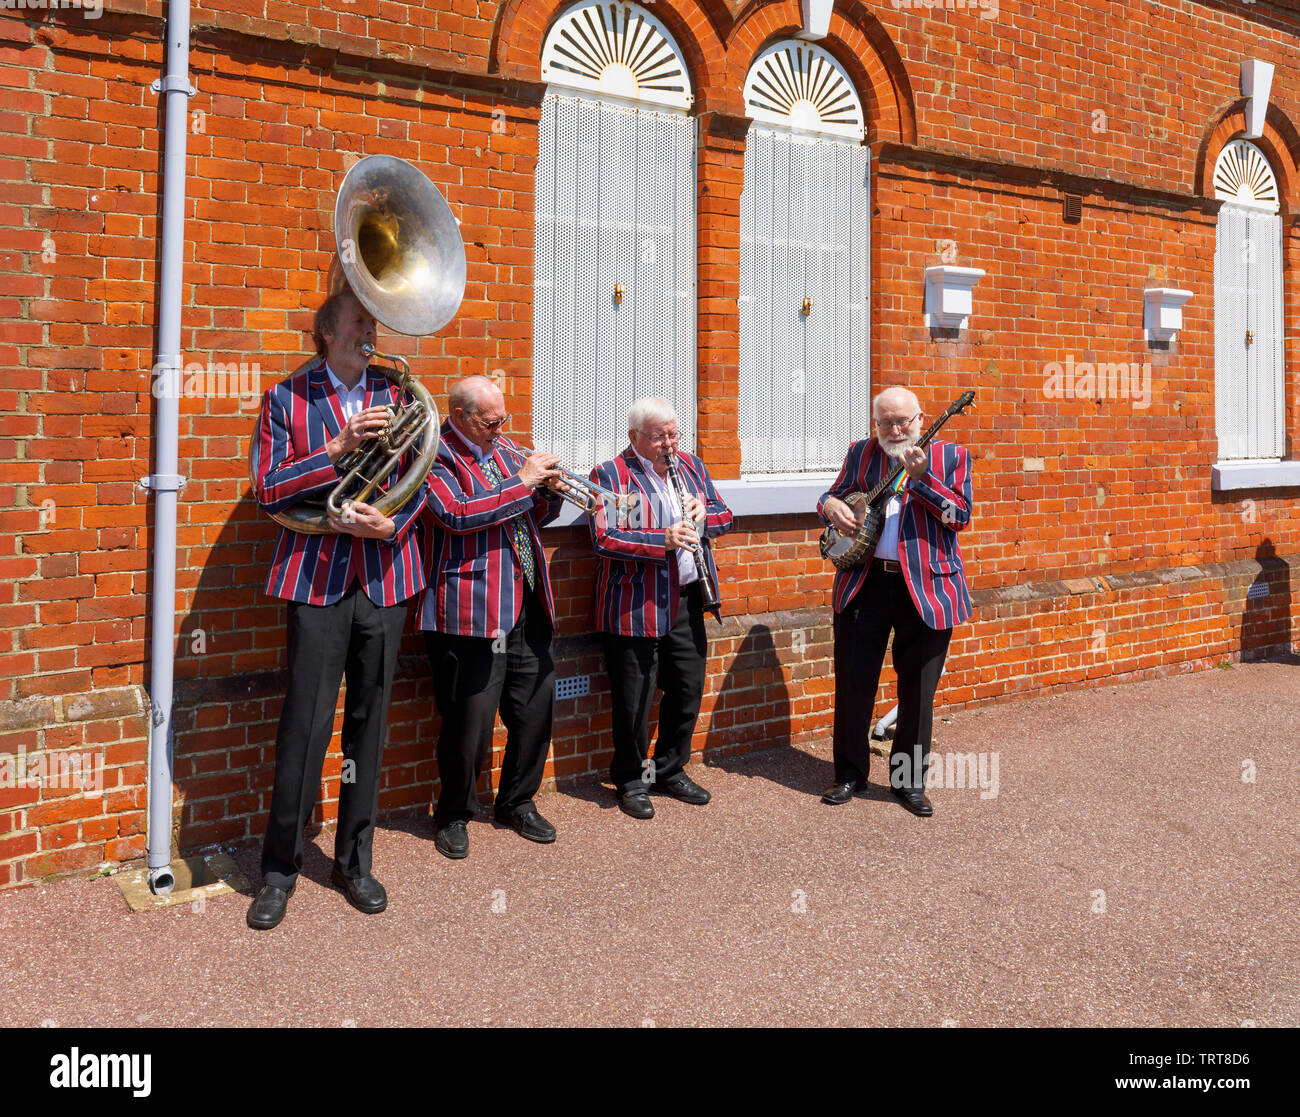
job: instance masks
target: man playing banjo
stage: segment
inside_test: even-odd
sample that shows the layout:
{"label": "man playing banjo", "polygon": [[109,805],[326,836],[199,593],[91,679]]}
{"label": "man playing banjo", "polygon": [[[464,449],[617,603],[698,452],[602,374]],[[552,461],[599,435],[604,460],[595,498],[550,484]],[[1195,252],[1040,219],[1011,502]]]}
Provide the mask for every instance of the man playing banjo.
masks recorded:
{"label": "man playing banjo", "polygon": [[[918,446],[924,418],[917,397],[904,386],[887,387],[872,402],[877,435],[852,444],[836,482],[819,500],[818,513],[837,531],[849,537],[861,534],[859,521],[845,498],[874,489],[897,461],[904,467],[883,511],[883,520],[866,526],[880,529],[878,543],[864,564],[838,569],[833,586],[835,695],[833,741],[834,783],[823,792],[823,802],[841,806],[867,784],[871,714],[887,644],[893,631],[893,661],[898,677],[899,716],[890,759],[890,789],[910,811],[925,818],[934,812],[924,790],[932,724],[933,700],[954,625],[969,618],[972,608],[956,533],[968,526],[972,509],[971,456],[963,446],[935,439]],[[866,509],[868,517],[882,516],[874,507]]]}

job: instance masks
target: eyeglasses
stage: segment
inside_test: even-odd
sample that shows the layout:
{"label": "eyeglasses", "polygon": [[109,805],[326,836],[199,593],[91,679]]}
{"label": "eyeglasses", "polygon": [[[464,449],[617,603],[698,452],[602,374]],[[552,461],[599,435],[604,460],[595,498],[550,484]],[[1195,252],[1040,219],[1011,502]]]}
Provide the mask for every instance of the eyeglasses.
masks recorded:
{"label": "eyeglasses", "polygon": [[920,416],[921,412],[918,412],[908,419],[902,420],[887,420],[875,419],[876,425],[879,429],[887,431],[893,429],[904,430],[908,427]]}
{"label": "eyeglasses", "polygon": [[488,431],[496,431],[502,429],[509,423],[511,417],[508,413],[497,420],[486,421],[476,415],[474,418],[475,423]]}

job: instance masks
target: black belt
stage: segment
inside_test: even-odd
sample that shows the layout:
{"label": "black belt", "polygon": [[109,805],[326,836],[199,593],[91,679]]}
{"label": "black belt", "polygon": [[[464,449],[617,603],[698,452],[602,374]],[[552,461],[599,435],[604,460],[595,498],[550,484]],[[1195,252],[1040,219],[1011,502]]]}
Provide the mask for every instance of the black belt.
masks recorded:
{"label": "black belt", "polygon": [[900,562],[893,560],[878,558],[874,558],[873,564],[885,572],[902,574],[902,566]]}

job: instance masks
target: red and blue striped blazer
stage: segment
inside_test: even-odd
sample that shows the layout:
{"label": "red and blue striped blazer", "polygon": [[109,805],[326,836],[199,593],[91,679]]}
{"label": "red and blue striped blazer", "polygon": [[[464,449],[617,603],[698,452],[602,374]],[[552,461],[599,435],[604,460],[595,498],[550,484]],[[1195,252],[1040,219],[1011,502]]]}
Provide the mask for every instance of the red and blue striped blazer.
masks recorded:
{"label": "red and blue striped blazer", "polygon": [[[901,494],[898,556],[912,600],[927,626],[937,630],[951,628],[970,617],[972,610],[957,533],[969,525],[972,507],[971,459],[969,451],[960,445],[934,439],[926,447],[930,457],[929,472],[920,480],[908,478]],[[842,499],[854,492],[867,492],[882,480],[892,463],[874,438],[853,443],[835,484],[818,500],[817,511],[825,520],[824,503],[831,497]],[[862,565],[837,572],[833,588],[834,612],[841,613],[864,584],[872,559]]]}
{"label": "red and blue striped blazer", "polygon": [[[377,605],[395,605],[424,589],[420,516],[428,491],[423,484],[414,496],[390,517],[397,527],[389,540],[364,539],[344,534],[311,535],[281,527],[265,591],[269,595],[305,604],[327,605],[339,600],[355,579],[359,579],[368,597]],[[325,498],[326,490],[342,478],[324,448],[346,423],[342,409],[322,357],[265,391],[253,447],[254,492],[260,506],[269,513],[281,512],[307,497]],[[398,385],[371,367],[366,372],[365,407],[397,404]],[[381,492],[396,482],[414,454],[412,449],[380,486]]]}
{"label": "red and blue striped blazer", "polygon": [[500,436],[492,455],[505,481],[498,485],[489,479],[467,439],[445,420],[438,456],[428,480],[429,496],[426,514],[430,522],[428,587],[419,610],[419,628],[448,634],[492,638],[508,633],[519,619],[526,587],[516,552],[511,520],[522,515],[532,541],[536,562],[536,587],[554,626],[555,608],[539,529],[558,515],[562,498],[545,490],[533,491],[516,475],[526,456],[510,438]]}
{"label": "red and blue striped blazer", "polygon": [[[599,557],[592,616],[597,630],[628,636],[660,637],[670,631],[678,610],[679,576],[676,552],[666,552],[666,527],[658,513],[657,491],[630,445],[619,457],[593,468],[590,477],[603,488],[639,496],[631,507],[618,510],[613,525],[609,521],[613,501],[599,502],[588,518],[593,543]],[[706,507],[705,538],[712,538],[727,532],[732,525],[732,512],[721,499],[702,460],[690,453],[678,452],[678,474],[686,491],[699,497]],[[706,542],[703,551],[715,586],[719,584],[712,549]]]}

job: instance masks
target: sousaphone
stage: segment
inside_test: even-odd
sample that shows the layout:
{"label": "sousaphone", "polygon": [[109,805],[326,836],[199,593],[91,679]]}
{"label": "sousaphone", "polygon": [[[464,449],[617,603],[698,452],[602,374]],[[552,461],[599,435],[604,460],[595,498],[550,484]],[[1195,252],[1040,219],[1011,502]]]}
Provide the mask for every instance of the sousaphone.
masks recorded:
{"label": "sousaphone", "polygon": [[[331,266],[329,286],[332,293],[347,285],[378,322],[397,333],[420,336],[438,331],[455,317],[466,287],[466,259],[457,221],[436,186],[410,162],[386,154],[362,158],[347,172],[336,200],[334,226],[337,255]],[[321,501],[303,501],[271,516],[281,525],[306,534],[331,534],[327,515],[341,516],[347,502],[366,501],[412,447],[420,448],[411,465],[388,490],[369,503],[387,517],[402,507],[417,491],[432,468],[438,450],[440,422],[437,407],[426,389],[410,375],[409,364],[399,355],[380,353],[367,343],[360,350],[378,369],[399,385],[398,405],[389,408],[389,422],[377,438],[369,439],[335,463],[343,477]],[[249,477],[256,487],[259,447],[256,430],[249,451]],[[313,357],[293,371],[295,375],[321,359]]]}

